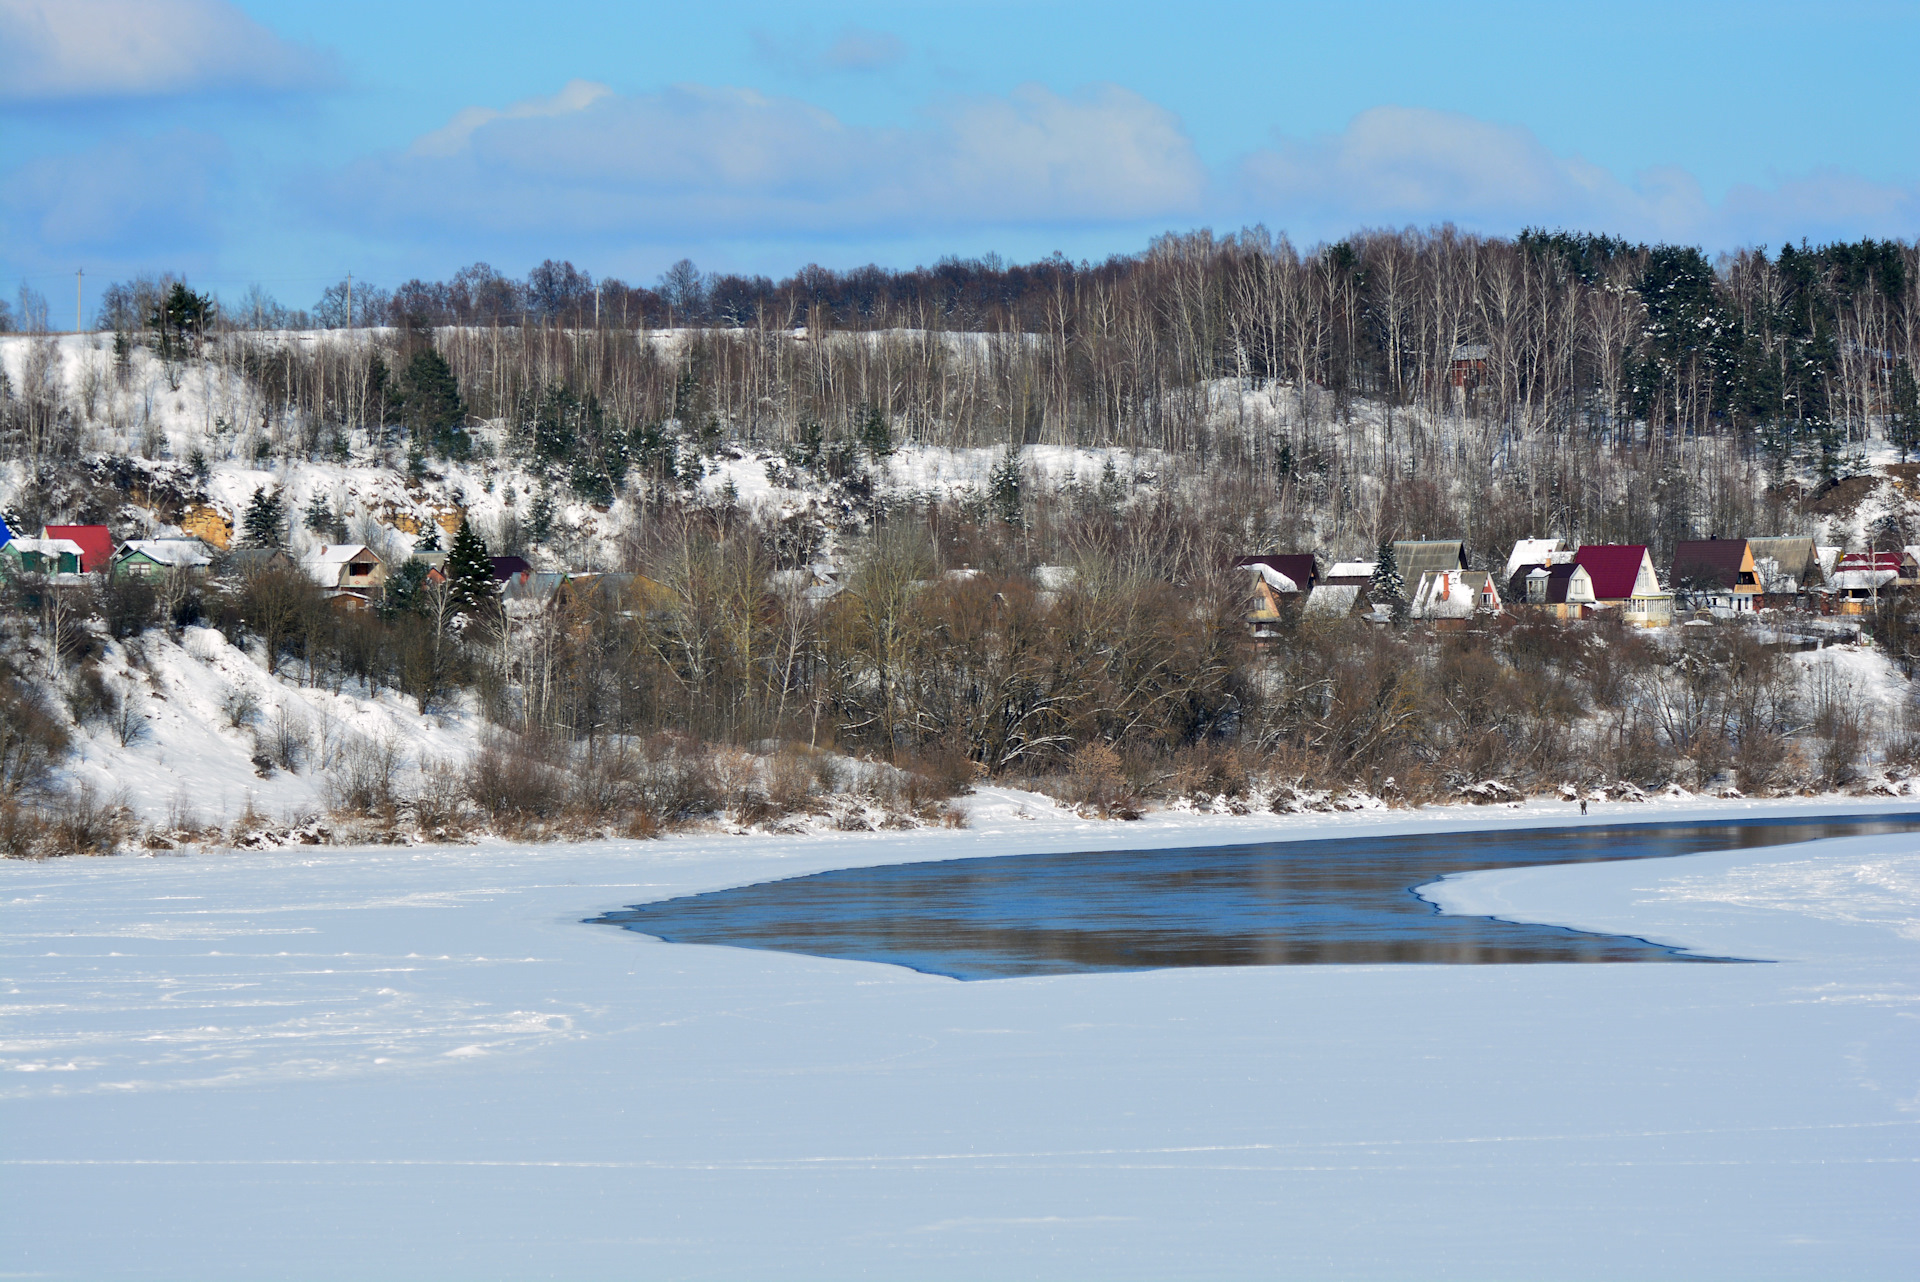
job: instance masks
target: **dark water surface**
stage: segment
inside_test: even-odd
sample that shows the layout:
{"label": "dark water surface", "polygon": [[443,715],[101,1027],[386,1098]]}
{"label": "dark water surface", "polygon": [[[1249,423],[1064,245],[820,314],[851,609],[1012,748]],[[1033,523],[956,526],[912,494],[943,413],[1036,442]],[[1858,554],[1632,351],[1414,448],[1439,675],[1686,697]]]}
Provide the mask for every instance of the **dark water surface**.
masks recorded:
{"label": "dark water surface", "polygon": [[1748,820],[1328,839],[1213,847],[982,857],[840,870],[646,904],[591,919],[676,942],[728,945],[888,963],[966,980],[1035,975],[1206,966],[1409,963],[1456,964],[1707,960],[1632,938],[1440,913],[1411,889],[1447,874],[1481,869],[1673,856],[1920,829],[1920,813],[1823,819]]}

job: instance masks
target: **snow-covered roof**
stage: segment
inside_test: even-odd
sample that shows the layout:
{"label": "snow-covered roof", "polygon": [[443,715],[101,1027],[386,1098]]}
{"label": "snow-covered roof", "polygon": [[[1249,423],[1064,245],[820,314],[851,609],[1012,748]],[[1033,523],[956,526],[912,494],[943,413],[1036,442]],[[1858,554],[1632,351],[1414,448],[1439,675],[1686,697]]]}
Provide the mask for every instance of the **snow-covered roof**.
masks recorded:
{"label": "snow-covered roof", "polygon": [[1355,561],[1346,561],[1344,562],[1335,562],[1328,571],[1327,578],[1367,578],[1374,574],[1377,562]]}
{"label": "snow-covered roof", "polygon": [[1296,581],[1272,567],[1257,563],[1247,566],[1275,592],[1289,594],[1297,593],[1299,589]]}
{"label": "snow-covered roof", "polygon": [[203,543],[196,539],[156,539],[152,540],[128,540],[121,548],[119,560],[134,554],[140,554],[159,564],[180,567],[195,567],[208,565],[212,562]]}
{"label": "snow-covered roof", "polygon": [[1045,591],[1061,591],[1072,585],[1077,577],[1077,571],[1073,566],[1050,565],[1040,565],[1033,568],[1032,573],[1034,580]]}
{"label": "snow-covered roof", "polygon": [[1511,580],[1521,567],[1529,564],[1550,565],[1552,554],[1565,550],[1565,540],[1557,538],[1532,538],[1518,540],[1514,545],[1507,563],[1505,579]]}
{"label": "snow-covered roof", "polygon": [[364,544],[321,544],[308,551],[301,561],[302,568],[320,585],[330,587],[340,586],[343,572],[350,563],[358,561],[380,562],[380,557]]}
{"label": "snow-covered roof", "polygon": [[1896,571],[1889,569],[1873,570],[1859,569],[1838,571],[1829,576],[1829,586],[1837,590],[1867,590],[1888,585],[1899,577]]}
{"label": "snow-covered roof", "polygon": [[1312,589],[1303,608],[1307,615],[1318,617],[1344,617],[1352,611],[1360,587],[1356,584],[1328,584],[1322,583]]}
{"label": "snow-covered roof", "polygon": [[5,545],[20,553],[31,553],[49,556],[68,555],[79,557],[84,556],[84,549],[75,541],[63,538],[25,538],[15,537]]}
{"label": "snow-covered roof", "polygon": [[1484,572],[1429,571],[1424,573],[1416,587],[1410,606],[1412,617],[1429,619],[1470,618],[1479,607],[1490,577]]}

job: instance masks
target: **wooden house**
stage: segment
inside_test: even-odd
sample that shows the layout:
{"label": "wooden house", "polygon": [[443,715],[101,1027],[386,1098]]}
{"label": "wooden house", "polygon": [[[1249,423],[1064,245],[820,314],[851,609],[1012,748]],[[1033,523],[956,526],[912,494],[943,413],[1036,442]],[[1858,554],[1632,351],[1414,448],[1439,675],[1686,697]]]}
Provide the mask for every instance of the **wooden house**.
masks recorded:
{"label": "wooden house", "polygon": [[1499,612],[1500,600],[1492,574],[1485,571],[1438,570],[1424,572],[1413,588],[1409,606],[1410,617],[1431,622],[1438,626],[1462,627],[1477,614]]}
{"label": "wooden house", "polygon": [[1800,536],[1769,536],[1746,540],[1754,560],[1754,568],[1764,596],[1789,598],[1822,581],[1822,571],[1814,539]]}
{"label": "wooden house", "polygon": [[1723,616],[1751,613],[1764,589],[1756,570],[1755,558],[1747,539],[1714,539],[1682,542],[1676,546],[1670,583],[1677,600],[1688,608],[1707,611]]}
{"label": "wooden house", "polygon": [[1509,583],[1509,597],[1530,612],[1565,621],[1584,619],[1590,616],[1598,603],[1590,571],[1575,561],[1562,560],[1549,564],[1531,564],[1518,567]]}
{"label": "wooden house", "polygon": [[1661,588],[1648,549],[1643,545],[1584,545],[1575,552],[1574,562],[1586,570],[1592,586],[1596,608],[1615,610],[1622,621],[1634,626],[1669,626],[1673,620],[1673,596]]}
{"label": "wooden house", "polygon": [[44,576],[55,579],[77,580],[82,573],[85,551],[78,542],[63,538],[29,538],[13,537],[0,547],[0,575],[11,577],[24,574]]}
{"label": "wooden house", "polygon": [[1255,637],[1271,635],[1283,612],[1303,604],[1320,578],[1317,557],[1309,554],[1278,554],[1243,558],[1236,563],[1236,569],[1249,572],[1251,590],[1247,621]]}
{"label": "wooden house", "polygon": [[1485,376],[1490,352],[1489,345],[1482,343],[1457,344],[1452,350],[1448,364],[1448,379],[1451,386],[1464,391],[1478,385]]}
{"label": "wooden house", "polygon": [[319,544],[301,560],[301,567],[336,603],[352,608],[366,607],[383,588],[388,570],[382,558],[363,544]]}
{"label": "wooden house", "polygon": [[210,569],[213,559],[211,550],[197,538],[130,540],[123,544],[111,562],[110,573],[115,578],[159,579],[175,572],[203,575]]}
{"label": "wooden house", "polygon": [[1883,597],[1912,582],[1913,560],[1905,553],[1873,552],[1848,554],[1838,557],[1832,572],[1827,576],[1825,609],[1842,614],[1864,614],[1873,612]]}

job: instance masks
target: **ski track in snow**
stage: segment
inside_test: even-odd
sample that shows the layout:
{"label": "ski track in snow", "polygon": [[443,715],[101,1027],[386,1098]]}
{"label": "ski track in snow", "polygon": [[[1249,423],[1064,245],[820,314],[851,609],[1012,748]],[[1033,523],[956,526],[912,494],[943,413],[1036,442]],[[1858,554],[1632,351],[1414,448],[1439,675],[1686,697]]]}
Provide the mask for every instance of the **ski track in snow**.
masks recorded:
{"label": "ski track in snow", "polygon": [[[221,854],[1,865],[0,1270],[60,1277],[891,1276],[1739,1277],[1904,1277],[1920,1252],[1912,1208],[1920,1188],[1920,836],[1871,837],[1675,859],[1472,872],[1421,889],[1448,909],[1643,935],[1715,955],[1788,959],[1767,965],[1241,967],[963,983],[882,965],[658,942],[580,919],[628,903],[859,864],[1096,847],[1135,847],[1581,823],[1568,805],[1247,817],[1167,812],[1130,825],[1083,822],[1029,795],[991,788],[970,799],[971,831]],[[1599,808],[1586,822],[1884,811],[1914,804],[1656,802]]]}

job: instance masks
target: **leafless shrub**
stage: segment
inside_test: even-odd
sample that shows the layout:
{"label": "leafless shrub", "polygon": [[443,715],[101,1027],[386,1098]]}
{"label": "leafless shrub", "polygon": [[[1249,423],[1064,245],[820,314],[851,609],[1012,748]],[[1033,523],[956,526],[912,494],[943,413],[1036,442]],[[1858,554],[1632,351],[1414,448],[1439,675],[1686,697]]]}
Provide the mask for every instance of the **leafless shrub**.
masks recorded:
{"label": "leafless shrub", "polygon": [[468,799],[491,820],[518,823],[552,819],[560,814],[568,795],[564,772],[542,757],[534,743],[500,734],[486,740],[470,761],[465,774],[465,789]]}
{"label": "leafless shrub", "polygon": [[66,755],[70,736],[42,694],[30,684],[0,676],[0,797],[13,797],[45,786],[53,766]]}
{"label": "leafless shrub", "polygon": [[261,710],[258,698],[251,688],[245,685],[232,685],[227,688],[222,697],[220,708],[225,723],[230,729],[241,730],[254,723],[258,718]]}
{"label": "leafless shrub", "polygon": [[308,758],[309,734],[306,721],[295,711],[282,704],[276,708],[264,729],[256,735],[256,751],[281,769],[290,772],[297,772]]}
{"label": "leafless shrub", "polygon": [[1130,785],[1119,753],[1104,743],[1095,742],[1084,745],[1074,753],[1069,770],[1058,782],[1058,796],[1084,813],[1093,814],[1103,818],[1136,819],[1141,813],[1140,799]]}
{"label": "leafless shrub", "polygon": [[150,736],[151,729],[146,711],[146,698],[130,681],[124,689],[109,689],[110,702],[104,715],[105,724],[123,748]]}
{"label": "leafless shrub", "polygon": [[399,748],[389,736],[348,735],[341,740],[323,785],[323,794],[331,811],[366,815],[392,810],[396,801],[396,779],[403,763]]}

